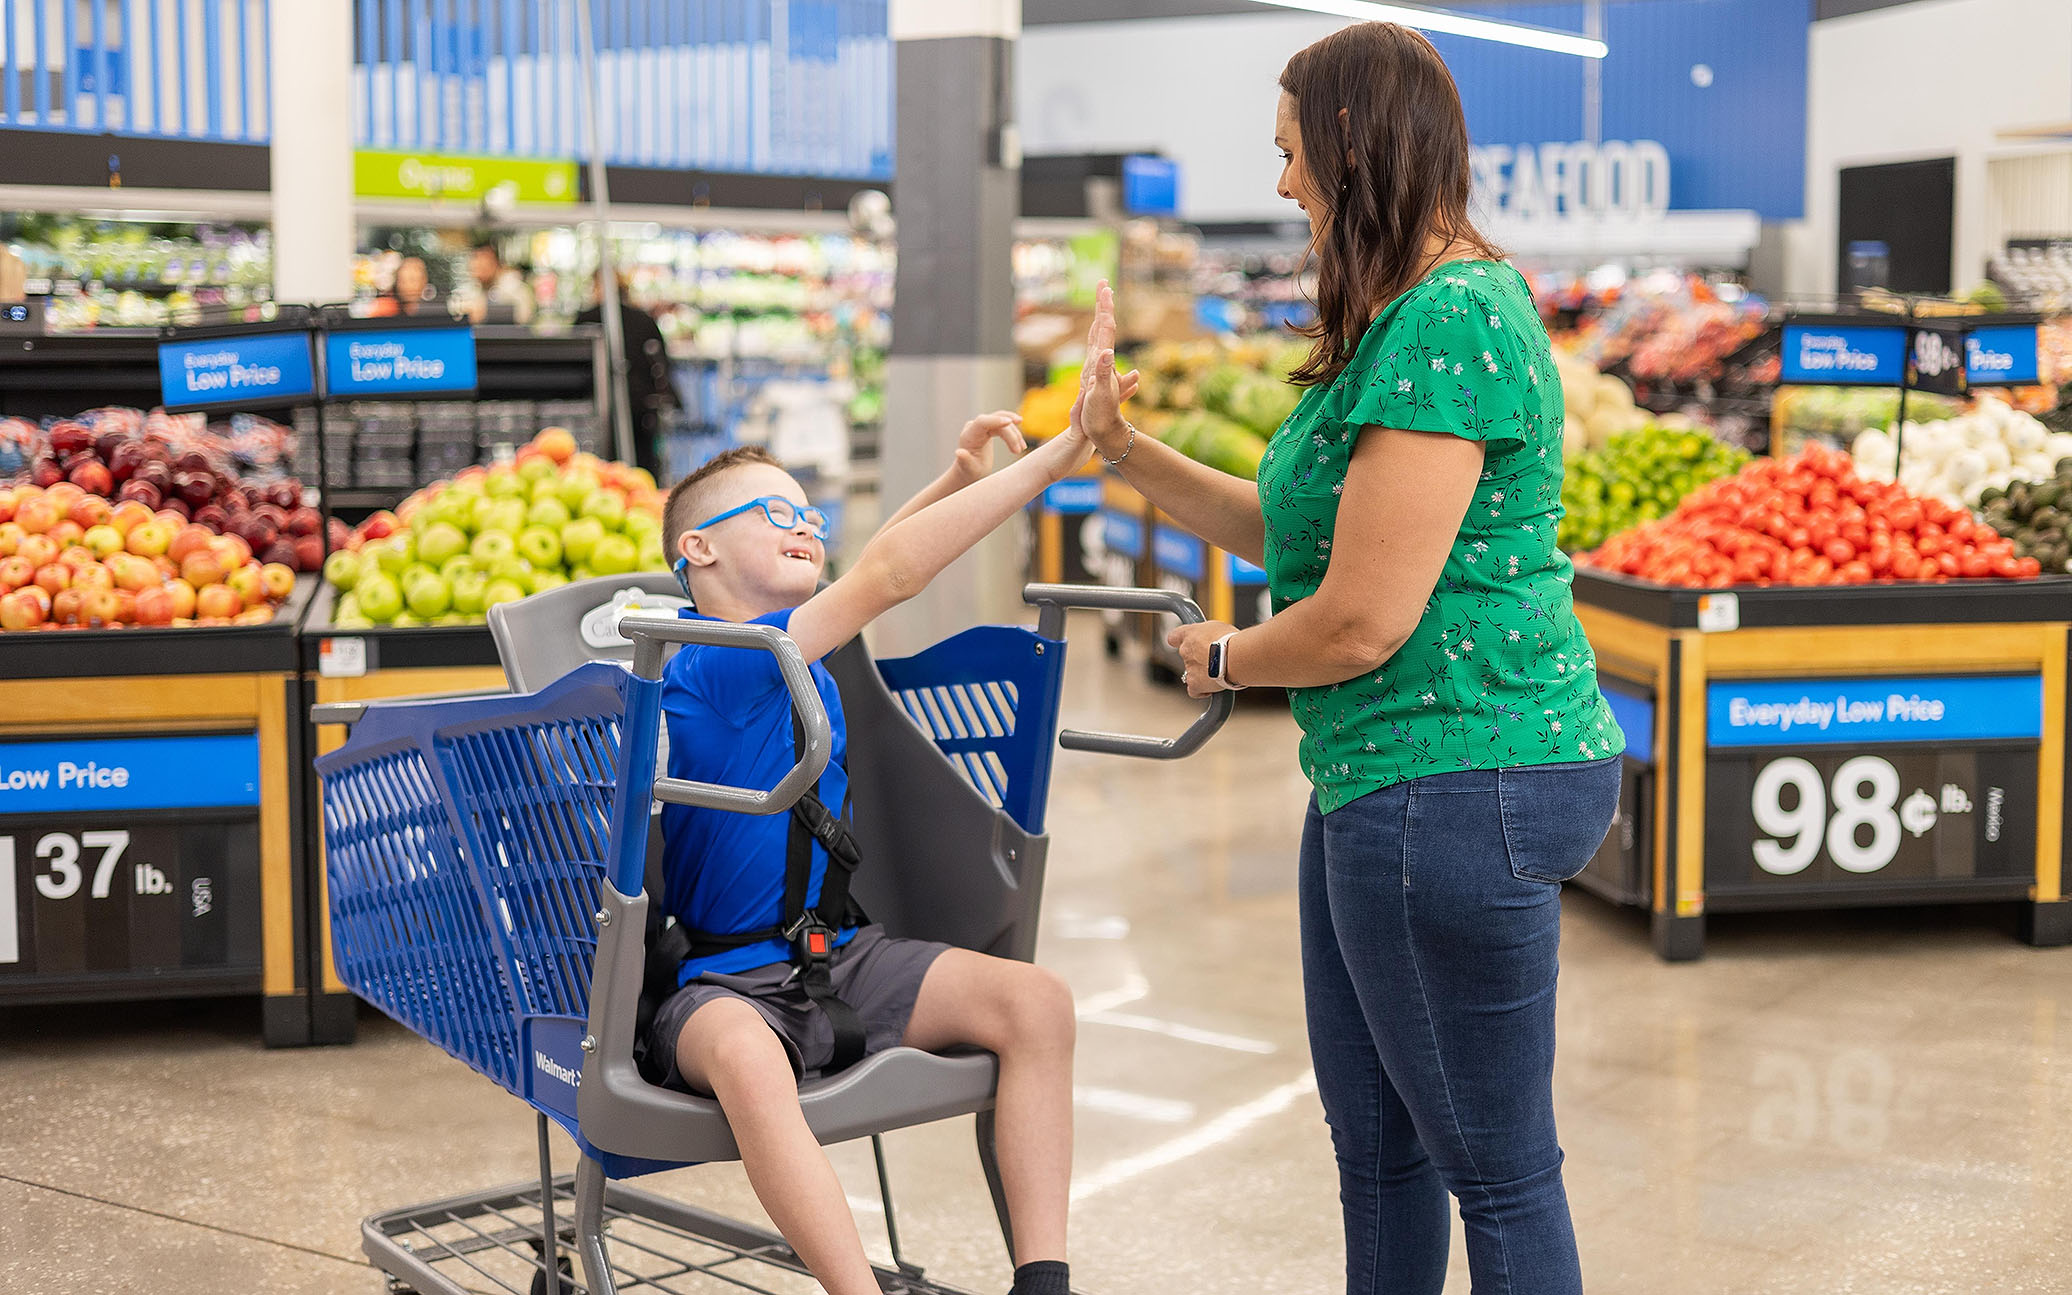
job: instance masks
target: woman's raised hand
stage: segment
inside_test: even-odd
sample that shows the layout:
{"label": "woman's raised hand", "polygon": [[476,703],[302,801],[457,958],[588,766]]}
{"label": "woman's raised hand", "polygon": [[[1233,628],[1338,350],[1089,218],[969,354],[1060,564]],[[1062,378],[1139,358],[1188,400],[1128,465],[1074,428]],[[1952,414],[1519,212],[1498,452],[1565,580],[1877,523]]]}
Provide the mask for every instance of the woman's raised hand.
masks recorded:
{"label": "woman's raised hand", "polygon": [[1116,332],[1113,291],[1104,279],[1098,286],[1094,319],[1088,334],[1086,359],[1083,363],[1079,397],[1073,409],[1072,423],[1082,429],[1105,459],[1119,459],[1125,451],[1128,432],[1120,407],[1137,389],[1137,375],[1117,376],[1114,351]]}

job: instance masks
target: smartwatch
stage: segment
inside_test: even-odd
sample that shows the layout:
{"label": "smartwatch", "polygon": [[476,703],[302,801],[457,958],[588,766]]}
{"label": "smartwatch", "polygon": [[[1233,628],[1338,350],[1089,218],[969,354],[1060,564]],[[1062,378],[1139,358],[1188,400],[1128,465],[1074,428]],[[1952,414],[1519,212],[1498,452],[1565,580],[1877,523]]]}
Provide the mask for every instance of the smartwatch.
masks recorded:
{"label": "smartwatch", "polygon": [[1233,631],[1212,643],[1209,648],[1207,663],[1207,671],[1209,679],[1223,685],[1226,689],[1239,690],[1244,686],[1234,684],[1227,678],[1228,646],[1231,640],[1237,636],[1237,632]]}

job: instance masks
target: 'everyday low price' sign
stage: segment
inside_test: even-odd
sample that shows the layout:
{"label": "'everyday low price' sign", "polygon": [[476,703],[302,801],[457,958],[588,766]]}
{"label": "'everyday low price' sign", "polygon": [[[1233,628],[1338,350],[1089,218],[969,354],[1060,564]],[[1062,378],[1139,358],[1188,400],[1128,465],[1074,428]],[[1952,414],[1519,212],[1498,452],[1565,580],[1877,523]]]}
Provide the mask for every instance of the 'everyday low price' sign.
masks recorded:
{"label": "'everyday low price' sign", "polygon": [[327,391],[334,397],[452,394],[472,392],[477,386],[476,349],[471,327],[464,326],[340,331],[327,334],[325,344]]}
{"label": "'everyday low price' sign", "polygon": [[2039,374],[2037,327],[2033,324],[1982,327],[1971,331],[1966,340],[1966,370],[1970,384],[1976,386],[2022,385],[2037,382]]}
{"label": "'everyday low price' sign", "polygon": [[1783,331],[1782,381],[1810,385],[1899,385],[1905,374],[1909,330],[1904,326],[1857,325],[1841,326],[1786,324]]}
{"label": "'everyday low price' sign", "polygon": [[159,350],[162,402],[169,410],[225,404],[254,405],[288,403],[312,396],[315,390],[315,376],[309,334],[297,331],[161,343]]}

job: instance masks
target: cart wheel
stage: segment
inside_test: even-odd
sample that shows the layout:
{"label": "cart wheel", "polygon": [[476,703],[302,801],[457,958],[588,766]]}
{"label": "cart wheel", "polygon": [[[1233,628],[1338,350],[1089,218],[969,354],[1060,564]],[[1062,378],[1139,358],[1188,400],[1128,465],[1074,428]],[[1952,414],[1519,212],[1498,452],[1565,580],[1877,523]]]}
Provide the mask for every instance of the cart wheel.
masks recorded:
{"label": "cart wheel", "polygon": [[[564,1252],[559,1255],[557,1265],[560,1277],[560,1290],[563,1295],[575,1295],[579,1290],[574,1277],[571,1256]],[[534,1273],[529,1295],[548,1295],[548,1287],[545,1270],[539,1270]]]}
{"label": "cart wheel", "polygon": [[1104,644],[1107,656],[1112,659],[1120,659],[1122,655],[1122,642],[1115,634],[1109,633],[1104,636]]}

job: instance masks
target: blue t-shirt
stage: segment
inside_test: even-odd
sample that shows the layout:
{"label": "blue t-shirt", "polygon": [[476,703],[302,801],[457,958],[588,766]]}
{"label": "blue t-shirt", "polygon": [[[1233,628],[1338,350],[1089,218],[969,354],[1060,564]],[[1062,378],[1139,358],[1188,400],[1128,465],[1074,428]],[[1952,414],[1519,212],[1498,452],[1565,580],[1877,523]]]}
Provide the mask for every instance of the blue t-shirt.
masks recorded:
{"label": "blue t-shirt", "polygon": [[[790,699],[774,657],[760,649],[688,645],[681,647],[664,671],[662,703],[668,730],[668,775],[674,778],[760,789],[772,788],[796,762]],[[691,930],[719,934],[782,925],[791,814],[757,815],[665,804],[662,811],[666,911]],[[830,720],[834,752],[818,784],[819,797],[832,811],[842,811],[847,794],[846,724],[836,683],[817,660],[809,668]],[[685,963],[680,984],[703,972],[736,972],[789,960],[791,950],[784,940],[776,938]],[[815,841],[807,905],[817,904],[827,864],[826,850]],[[752,621],[788,631],[791,608]],[[679,614],[688,619],[707,619],[688,609]]]}

